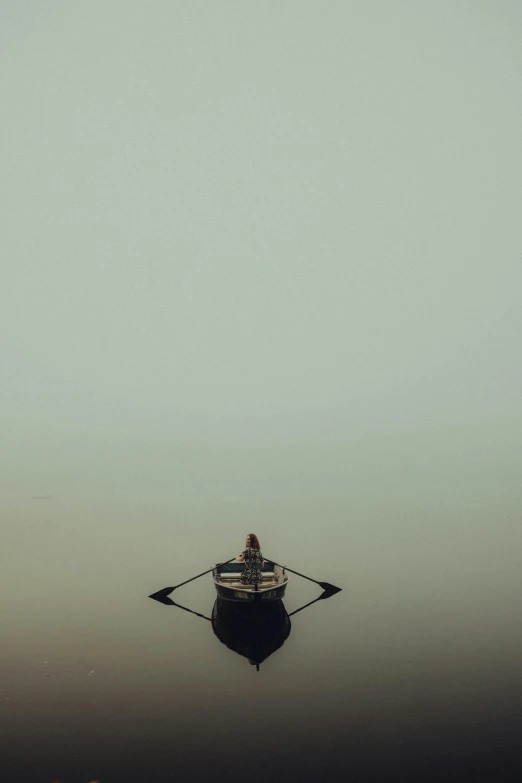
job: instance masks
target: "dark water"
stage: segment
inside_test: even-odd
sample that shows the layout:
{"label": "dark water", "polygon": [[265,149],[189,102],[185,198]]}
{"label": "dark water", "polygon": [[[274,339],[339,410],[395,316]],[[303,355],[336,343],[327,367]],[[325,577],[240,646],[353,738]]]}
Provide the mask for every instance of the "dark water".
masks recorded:
{"label": "dark water", "polygon": [[[403,517],[373,531],[370,520],[339,526],[340,510],[331,509],[314,533],[310,527],[308,550],[285,535],[285,547],[265,546],[266,554],[318,579],[340,585],[343,591],[296,613],[286,642],[257,668],[220,641],[205,618],[150,600],[148,594],[198,573],[237,550],[214,531],[221,551],[212,559],[207,538],[198,545],[195,529],[186,552],[179,551],[174,538],[153,525],[139,537],[131,524],[119,547],[109,533],[69,529],[69,547],[84,547],[64,558],[64,529],[52,521],[49,500],[38,506],[39,524],[22,526],[18,533],[26,544],[18,579],[11,579],[9,600],[4,602],[8,625],[2,656],[2,780],[6,783],[61,783],[227,780],[247,773],[250,780],[451,781],[509,783],[521,780],[521,636],[517,593],[519,531],[507,520],[494,526],[462,517],[438,526]],[[210,618],[215,597],[209,575],[179,589],[170,598]],[[293,575],[284,604],[289,613],[319,596],[321,589]],[[51,554],[60,539],[62,548],[59,559]],[[96,532],[103,541],[87,540]],[[275,538],[276,523],[266,539]]]}

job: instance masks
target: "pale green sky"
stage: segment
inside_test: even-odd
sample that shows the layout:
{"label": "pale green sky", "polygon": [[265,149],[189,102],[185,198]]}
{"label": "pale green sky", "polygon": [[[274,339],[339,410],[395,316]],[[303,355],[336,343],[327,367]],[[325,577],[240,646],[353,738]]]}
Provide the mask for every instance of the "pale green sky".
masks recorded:
{"label": "pale green sky", "polygon": [[[515,2],[371,2],[225,2],[56,2],[46,14],[38,5],[19,4],[1,55],[2,287],[2,435],[8,490],[27,494],[56,493],[56,485],[115,454],[114,466],[130,452],[144,449],[142,469],[151,465],[147,443],[162,442],[155,459],[161,473],[164,451],[213,438],[218,475],[233,444],[246,439],[252,450],[263,441],[266,461],[277,474],[269,444],[292,442],[335,496],[344,493],[343,468],[384,437],[392,462],[401,460],[401,447],[413,462],[435,442],[434,461],[445,469],[466,442],[472,455],[496,442],[500,473],[514,469],[520,448],[520,218],[521,196],[520,8]],[[338,479],[316,444],[336,440]],[[479,490],[490,474],[490,465],[472,476]],[[230,475],[244,468],[243,458],[231,456]],[[355,467],[364,476],[365,460]]]}

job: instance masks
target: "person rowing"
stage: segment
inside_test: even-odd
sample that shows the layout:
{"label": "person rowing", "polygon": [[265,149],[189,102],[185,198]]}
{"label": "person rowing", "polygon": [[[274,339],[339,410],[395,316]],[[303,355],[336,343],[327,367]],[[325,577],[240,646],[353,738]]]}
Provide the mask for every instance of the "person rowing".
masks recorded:
{"label": "person rowing", "polygon": [[245,568],[241,575],[241,580],[242,584],[256,585],[262,582],[262,577],[261,570],[264,566],[264,562],[260,548],[259,540],[255,534],[248,534],[246,538],[246,549],[240,554],[236,556],[236,560],[245,563]]}

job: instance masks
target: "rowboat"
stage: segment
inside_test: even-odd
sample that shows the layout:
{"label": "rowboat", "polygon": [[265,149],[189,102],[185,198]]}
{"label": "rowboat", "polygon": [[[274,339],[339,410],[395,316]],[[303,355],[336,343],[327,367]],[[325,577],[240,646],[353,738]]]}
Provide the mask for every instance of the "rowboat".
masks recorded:
{"label": "rowboat", "polygon": [[289,578],[283,566],[267,561],[261,570],[262,580],[258,585],[249,585],[241,583],[241,576],[246,564],[237,562],[218,564],[212,569],[212,577],[218,596],[225,601],[238,602],[271,602],[281,600],[285,594]]}

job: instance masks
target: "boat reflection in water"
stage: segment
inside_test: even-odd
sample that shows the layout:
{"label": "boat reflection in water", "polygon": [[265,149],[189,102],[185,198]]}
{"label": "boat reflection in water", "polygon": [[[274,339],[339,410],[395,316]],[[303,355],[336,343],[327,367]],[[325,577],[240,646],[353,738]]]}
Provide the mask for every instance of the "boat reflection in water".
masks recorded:
{"label": "boat reflection in water", "polygon": [[259,665],[284,644],[291,631],[291,623],[290,618],[281,600],[261,603],[250,606],[231,602],[218,597],[215,602],[212,613],[212,628],[218,639],[230,649],[244,657],[259,670]]}
{"label": "boat reflection in water", "polygon": [[319,601],[328,598],[341,590],[329,584],[320,596],[288,614],[282,600],[243,602],[225,600],[218,595],[213,606],[211,618],[175,602],[169,597],[174,588],[165,588],[149,596],[154,600],[168,606],[174,606],[209,621],[216,637],[231,650],[248,660],[259,671],[260,664],[283,646],[291,631],[290,617]]}

